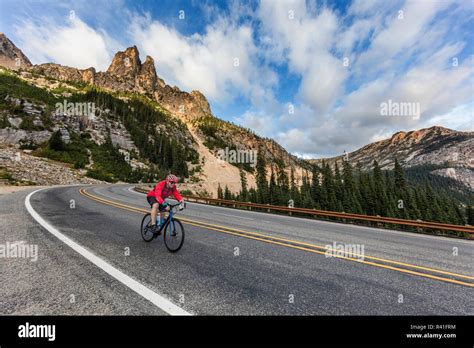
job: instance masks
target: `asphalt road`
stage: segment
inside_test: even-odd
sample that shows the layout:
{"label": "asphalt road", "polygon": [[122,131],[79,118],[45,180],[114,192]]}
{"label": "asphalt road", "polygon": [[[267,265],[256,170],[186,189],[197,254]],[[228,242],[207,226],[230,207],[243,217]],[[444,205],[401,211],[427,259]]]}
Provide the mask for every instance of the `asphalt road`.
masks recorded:
{"label": "asphalt road", "polygon": [[[183,248],[176,254],[168,253],[161,238],[146,244],[140,237],[139,227],[143,213],[127,210],[93,200],[79,192],[80,186],[48,188],[31,195],[31,207],[45,220],[66,236],[135,281],[190,313],[200,315],[474,315],[472,278],[474,274],[473,260],[474,242],[470,241],[379,229],[189,203],[186,210],[178,214],[185,220],[186,238]],[[0,196],[1,236],[0,243],[19,241],[38,245],[38,261],[10,257],[1,259],[0,277],[6,281],[0,283],[0,314],[167,314],[162,309],[98,267],[38,224],[25,210],[25,197],[31,190]],[[83,186],[89,194],[117,203],[149,209],[144,195],[133,191],[130,185],[110,185],[106,186]],[[333,242],[364,246],[365,262],[327,257],[320,251]],[[291,240],[281,246],[280,239]],[[261,234],[272,237],[259,240]],[[247,232],[239,237],[237,230]],[[309,245],[309,250],[300,247]]]}

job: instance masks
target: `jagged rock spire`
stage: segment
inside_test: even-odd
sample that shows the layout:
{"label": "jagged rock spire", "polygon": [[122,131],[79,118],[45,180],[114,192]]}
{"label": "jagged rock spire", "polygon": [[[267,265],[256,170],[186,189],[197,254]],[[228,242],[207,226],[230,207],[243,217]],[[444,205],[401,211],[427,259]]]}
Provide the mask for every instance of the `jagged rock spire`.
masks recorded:
{"label": "jagged rock spire", "polygon": [[141,67],[141,63],[138,50],[136,46],[128,47],[125,51],[120,51],[116,53],[111,64],[107,70],[107,73],[123,77],[136,77],[140,71]]}

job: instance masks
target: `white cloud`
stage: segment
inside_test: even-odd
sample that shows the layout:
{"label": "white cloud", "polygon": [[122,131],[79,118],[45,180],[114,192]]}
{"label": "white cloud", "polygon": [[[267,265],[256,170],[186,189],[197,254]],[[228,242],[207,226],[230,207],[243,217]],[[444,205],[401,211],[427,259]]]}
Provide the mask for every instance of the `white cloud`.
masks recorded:
{"label": "white cloud", "polygon": [[262,112],[254,112],[249,110],[245,112],[242,116],[236,118],[235,122],[243,126],[252,130],[257,134],[261,136],[269,137],[274,135],[278,127],[276,127],[275,119],[271,116]]}
{"label": "white cloud", "polygon": [[103,31],[93,29],[84,22],[79,17],[75,16],[72,18],[68,18],[65,22],[60,24],[54,21],[45,19],[38,21],[27,20],[15,26],[15,34],[19,39],[18,45],[30,59],[35,64],[53,62],[64,65],[80,68],[87,68],[92,66],[100,70],[105,70],[110,63],[112,58],[111,53],[118,47],[117,43],[113,40]]}
{"label": "white cloud", "polygon": [[336,34],[338,25],[337,17],[331,10],[323,8],[318,15],[313,15],[313,11],[302,1],[262,1],[258,10],[258,15],[262,25],[262,34],[268,47],[267,58],[280,63],[282,59],[286,59],[290,70],[299,75],[302,79],[299,92],[299,96],[304,103],[313,107],[315,111],[325,114],[343,91],[343,86],[347,75],[341,57],[337,57],[331,52]]}
{"label": "white cloud", "polygon": [[356,63],[358,74],[365,74],[383,71],[389,69],[395,65],[394,59],[398,53],[411,47],[418,42],[426,29],[437,13],[446,8],[451,3],[448,1],[431,1],[409,0],[398,10],[388,14],[387,18],[388,24],[372,41],[368,50],[361,54]]}
{"label": "white cloud", "polygon": [[158,74],[162,76],[167,82],[176,84],[185,90],[198,89],[214,101],[227,102],[237,97],[239,93],[251,99],[271,98],[270,88],[277,82],[277,76],[269,69],[261,65],[257,57],[258,51],[253,39],[253,32],[251,26],[243,24],[238,26],[227,18],[220,18],[215,22],[207,26],[204,34],[195,34],[191,36],[184,36],[174,29],[166,26],[159,21],[151,20],[149,16],[134,18],[131,28],[131,35],[143,53],[154,57]]}

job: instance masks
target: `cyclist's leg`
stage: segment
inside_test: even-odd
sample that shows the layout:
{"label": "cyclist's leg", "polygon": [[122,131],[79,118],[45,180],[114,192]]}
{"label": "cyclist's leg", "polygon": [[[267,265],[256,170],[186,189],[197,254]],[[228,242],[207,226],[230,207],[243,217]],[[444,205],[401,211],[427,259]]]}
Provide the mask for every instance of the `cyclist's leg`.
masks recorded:
{"label": "cyclist's leg", "polygon": [[158,208],[158,203],[153,203],[151,210],[151,225],[155,225],[156,223],[157,214]]}
{"label": "cyclist's leg", "polygon": [[160,205],[159,205],[158,209],[160,214],[160,220],[162,224],[165,221],[166,217],[166,208],[164,206]]}
{"label": "cyclist's leg", "polygon": [[148,199],[147,200],[151,206],[150,214],[151,216],[151,225],[155,225],[156,224],[156,220],[158,208],[158,202],[157,202],[155,197],[151,196],[146,198]]}

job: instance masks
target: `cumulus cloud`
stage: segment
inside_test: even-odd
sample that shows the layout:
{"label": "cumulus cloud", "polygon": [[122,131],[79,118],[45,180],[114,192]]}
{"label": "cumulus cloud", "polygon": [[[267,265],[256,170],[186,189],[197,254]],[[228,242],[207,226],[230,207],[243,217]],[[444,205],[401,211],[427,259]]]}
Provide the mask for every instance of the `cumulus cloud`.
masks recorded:
{"label": "cumulus cloud", "polygon": [[449,1],[430,1],[408,0],[399,10],[389,13],[386,19],[389,23],[383,30],[379,32],[371,42],[369,49],[361,54],[357,60],[357,69],[358,73],[365,74],[369,72],[379,72],[390,68],[397,63],[393,61],[398,53],[411,47],[419,41],[420,37],[424,35],[431,21],[433,20],[437,13],[449,6]]}
{"label": "cumulus cloud", "polygon": [[73,15],[63,22],[57,22],[50,19],[34,20],[28,19],[15,26],[15,34],[19,39],[18,44],[33,63],[37,64],[51,62],[79,68],[87,68],[92,66],[100,70],[105,70],[111,62],[112,57],[111,53],[120,46],[104,31],[94,29],[81,20],[78,16]]}
{"label": "cumulus cloud", "polygon": [[331,10],[324,8],[318,15],[313,15],[313,11],[302,1],[262,1],[258,11],[258,15],[262,23],[262,34],[266,39],[269,51],[268,57],[276,61],[286,60],[290,70],[301,76],[301,83],[299,91],[299,96],[304,103],[313,107],[315,111],[323,113],[327,112],[342,92],[347,70],[344,68],[342,60],[331,52],[338,25],[337,17]]}
{"label": "cumulus cloud", "polygon": [[255,45],[251,26],[244,24],[238,25],[228,18],[219,18],[214,22],[208,25],[204,33],[187,36],[182,35],[176,30],[146,16],[136,16],[132,22],[131,29],[131,35],[143,53],[154,56],[158,73],[167,81],[188,90],[197,89],[201,91],[212,100],[226,103],[241,94],[255,101],[272,97],[271,88],[277,81],[277,75],[266,67],[261,65],[258,59],[258,49]]}
{"label": "cumulus cloud", "polygon": [[257,135],[269,137],[274,136],[274,135],[278,128],[273,117],[263,112],[249,110],[245,112],[242,116],[235,118],[235,122],[245,127],[253,130]]}

